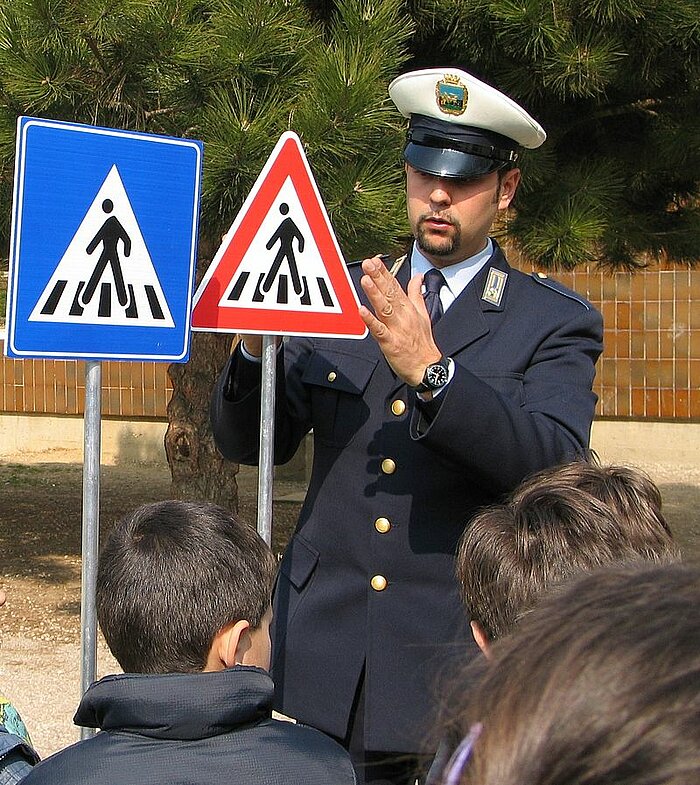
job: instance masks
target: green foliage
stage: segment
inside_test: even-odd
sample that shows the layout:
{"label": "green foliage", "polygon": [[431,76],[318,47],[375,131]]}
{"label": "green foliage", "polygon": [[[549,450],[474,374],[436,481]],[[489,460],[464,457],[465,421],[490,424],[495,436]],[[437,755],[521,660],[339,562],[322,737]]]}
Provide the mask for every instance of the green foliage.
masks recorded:
{"label": "green foliage", "polygon": [[[30,115],[203,139],[205,147],[201,232],[205,258],[233,219],[282,131],[291,129],[300,134],[341,243],[348,257],[389,247],[405,229],[399,162],[402,120],[390,109],[385,87],[401,69],[412,28],[402,14],[400,1],[342,0],[321,16],[302,0],[5,0],[0,9],[0,200],[10,208],[16,116]],[[8,208],[0,219],[2,249],[9,247]]]}
{"label": "green foliage", "polygon": [[377,2],[341,0],[323,33],[327,44],[318,54],[308,89],[299,99],[294,111],[294,124],[300,134],[318,178],[321,191],[336,232],[358,256],[377,253],[391,245],[406,228],[403,194],[403,169],[400,156],[405,123],[389,101],[386,88],[390,80],[397,74],[404,59],[404,44],[413,31],[401,14],[401,3],[396,0]]}
{"label": "green foliage", "polygon": [[632,267],[644,264],[650,253],[683,263],[694,263],[698,259],[700,210],[700,7],[697,0],[436,0],[416,0],[408,4],[417,26],[413,64],[426,67],[445,64],[458,65],[508,93],[527,108],[543,125],[550,136],[544,147],[524,157],[524,181],[515,204],[517,215],[508,225],[508,231],[530,258],[546,266],[568,268],[589,260],[612,266]]}
{"label": "green foliage", "polygon": [[16,116],[26,114],[199,138],[206,143],[201,227],[203,256],[208,257],[231,222],[281,132],[290,128],[300,134],[338,237],[348,259],[394,246],[407,234],[400,160],[404,123],[387,98],[387,82],[406,69],[450,64],[463,67],[513,96],[543,124],[550,136],[544,147],[522,155],[523,181],[507,231],[527,255],[548,266],[569,268],[586,260],[627,267],[641,264],[652,254],[691,264],[697,259],[700,192],[700,10],[695,0],[221,0],[5,0],[0,6],[0,217],[0,248],[8,248]]}

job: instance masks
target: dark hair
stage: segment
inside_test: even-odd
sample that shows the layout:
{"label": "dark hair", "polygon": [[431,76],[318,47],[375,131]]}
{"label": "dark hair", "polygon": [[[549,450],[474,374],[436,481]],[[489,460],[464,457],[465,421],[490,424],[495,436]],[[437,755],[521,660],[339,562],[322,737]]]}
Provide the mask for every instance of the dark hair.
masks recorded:
{"label": "dark hair", "polygon": [[482,726],[468,761],[453,771],[450,781],[470,785],[694,785],[700,780],[700,569],[681,565],[637,565],[601,569],[556,588],[518,625],[514,632],[494,644],[491,661],[480,663],[480,678],[475,688],[471,676],[450,730],[462,737]]}
{"label": "dark hair", "polygon": [[271,551],[254,529],[223,508],[212,504],[172,500],[145,505],[116,523],[100,553],[97,578],[97,614],[100,626],[111,651],[124,671],[142,673],[197,672],[204,668],[215,635],[227,625],[244,619],[257,629],[269,605],[275,565]]}
{"label": "dark hair", "polygon": [[456,567],[464,603],[472,617],[492,640],[509,632],[521,614],[530,609],[548,588],[558,582],[602,565],[641,560],[668,562],[679,560],[679,554],[661,510],[661,498],[658,489],[646,475],[631,468],[613,466],[603,467],[581,461],[541,471],[527,480],[511,494],[506,503],[485,508],[474,517],[462,536],[457,550]]}
{"label": "dark hair", "polygon": [[557,482],[563,487],[568,486],[578,488],[590,494],[608,506],[617,515],[629,538],[637,536],[640,549],[648,548],[652,557],[658,549],[667,548],[672,537],[670,528],[662,512],[662,498],[660,490],[648,474],[641,469],[617,464],[602,465],[593,458],[587,461],[581,460],[565,464],[531,475],[513,494],[514,501],[527,494],[533,486],[543,481]]}

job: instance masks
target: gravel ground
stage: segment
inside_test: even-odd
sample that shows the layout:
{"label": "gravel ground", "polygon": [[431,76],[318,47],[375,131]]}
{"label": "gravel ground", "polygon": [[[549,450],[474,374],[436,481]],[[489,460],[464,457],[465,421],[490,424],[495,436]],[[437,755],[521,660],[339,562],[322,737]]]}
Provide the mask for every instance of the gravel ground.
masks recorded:
{"label": "gravel ground", "polygon": [[[0,690],[13,701],[26,722],[39,753],[44,757],[79,739],[79,733],[71,720],[80,697],[80,567],[82,466],[74,464],[48,464],[26,465],[0,463],[0,552],[4,555],[0,586],[7,591],[8,603],[0,612]],[[647,465],[643,466],[661,487],[665,512],[687,560],[700,563],[700,467]],[[104,533],[119,516],[143,503],[170,497],[170,477],[167,467],[147,465],[103,467],[101,478],[101,526]],[[303,484],[275,482],[273,525],[276,551],[282,548],[298,513]],[[255,524],[257,472],[244,468],[239,476],[241,517]],[[120,671],[101,640],[98,644],[98,676]]]}

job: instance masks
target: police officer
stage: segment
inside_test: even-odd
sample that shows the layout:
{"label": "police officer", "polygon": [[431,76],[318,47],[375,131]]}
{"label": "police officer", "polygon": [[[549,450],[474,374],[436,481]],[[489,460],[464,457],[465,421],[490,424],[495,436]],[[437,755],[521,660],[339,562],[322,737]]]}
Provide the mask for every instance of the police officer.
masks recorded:
{"label": "police officer", "polygon": [[[313,428],[315,462],[296,530],[283,557],[275,593],[273,671],[278,709],[339,739],[351,751],[361,782],[408,783],[433,747],[435,711],[440,680],[451,662],[475,651],[452,572],[455,546],[474,509],[493,502],[535,470],[572,459],[586,450],[596,399],[591,388],[602,343],[602,318],[584,299],[546,278],[514,271],[489,233],[494,218],[511,204],[521,176],[517,164],[520,147],[537,148],[546,138],[539,124],[508,97],[460,69],[442,68],[411,72],[395,79],[388,90],[399,111],[409,119],[405,159],[408,213],[415,240],[406,258],[386,265],[380,256],[350,265],[369,335],[363,340],[291,338],[278,351],[275,461],[282,464],[293,456],[303,437]],[[222,455],[236,462],[254,464],[258,460],[261,337],[244,336],[221,374],[212,398],[212,425]]]}

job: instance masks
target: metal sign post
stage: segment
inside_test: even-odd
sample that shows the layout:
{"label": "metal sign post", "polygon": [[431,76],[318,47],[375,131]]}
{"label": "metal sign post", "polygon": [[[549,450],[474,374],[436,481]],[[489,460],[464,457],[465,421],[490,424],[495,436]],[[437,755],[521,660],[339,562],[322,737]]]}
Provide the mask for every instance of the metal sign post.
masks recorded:
{"label": "metal sign post", "polygon": [[[100,457],[101,449],[101,363],[97,361],[86,362],[85,377],[84,451],[83,480],[81,613],[81,696],[96,678],[96,652],[97,630],[95,593],[99,544]],[[82,727],[81,740],[95,734],[95,729]]]}
{"label": "metal sign post", "polygon": [[274,423],[276,380],[276,353],[277,349],[275,336],[265,335],[263,339],[260,438],[258,488],[258,504],[257,531],[267,544],[271,545],[273,494],[274,454]]}

